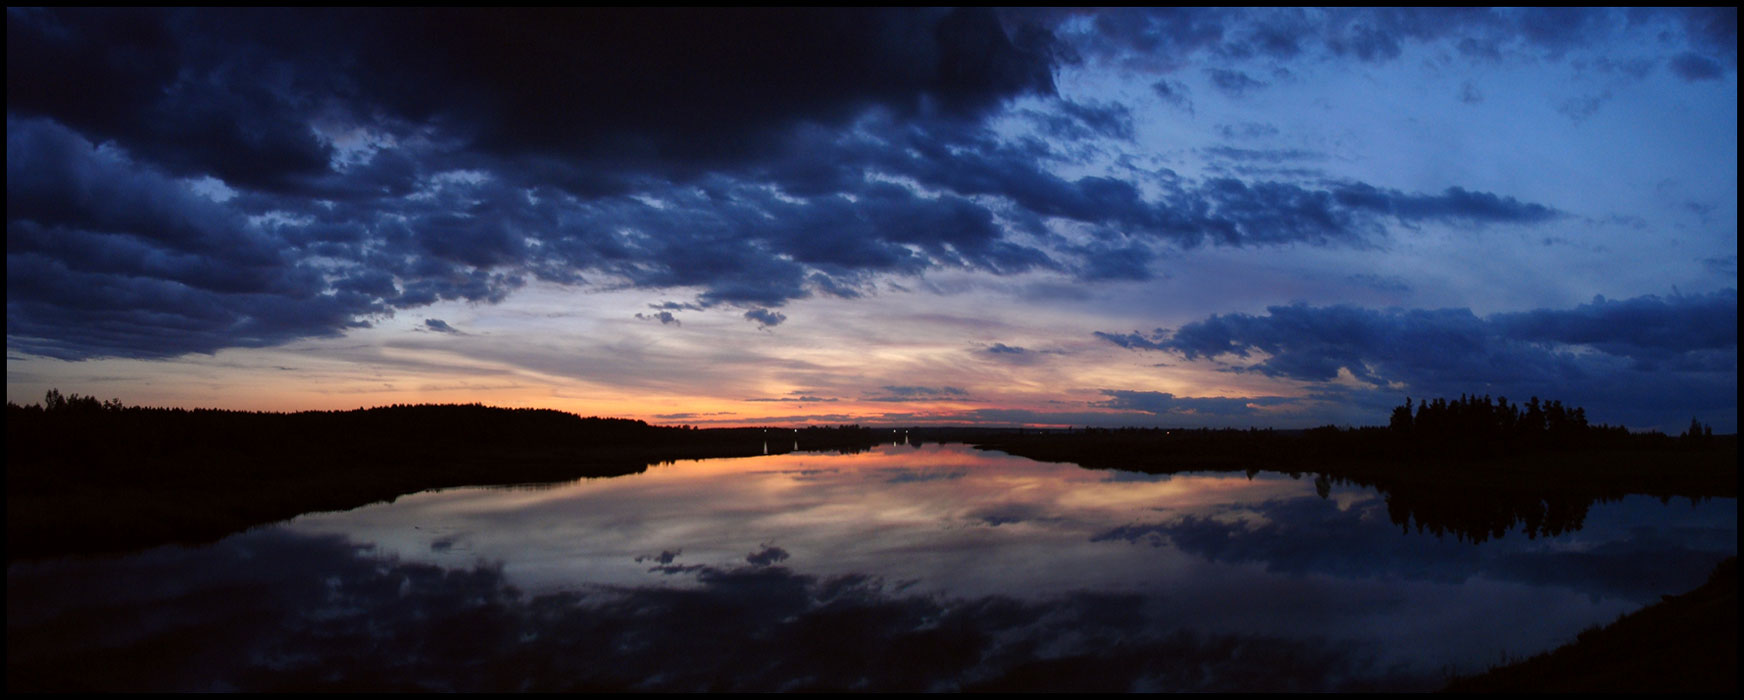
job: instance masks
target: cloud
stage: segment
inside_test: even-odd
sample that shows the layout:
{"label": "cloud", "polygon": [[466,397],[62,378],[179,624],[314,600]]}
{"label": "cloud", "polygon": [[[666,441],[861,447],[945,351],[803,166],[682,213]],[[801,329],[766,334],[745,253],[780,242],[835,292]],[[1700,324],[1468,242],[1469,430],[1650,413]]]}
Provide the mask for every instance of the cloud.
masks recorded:
{"label": "cloud", "polygon": [[1474,82],[1468,80],[1462,83],[1459,94],[1459,98],[1463,103],[1473,105],[1482,103],[1484,100],[1484,95]]}
{"label": "cloud", "polygon": [[1730,255],[1705,258],[1698,260],[1709,273],[1715,276],[1737,278],[1737,255]]}
{"label": "cloud", "polygon": [[1677,361],[1696,353],[1735,350],[1738,342],[1737,297],[1735,290],[1710,294],[1664,298],[1649,296],[1617,301],[1596,297],[1592,302],[1564,311],[1542,309],[1518,313],[1496,314],[1488,320],[1509,337],[1535,342],[1588,346],[1612,355],[1627,357],[1647,365]]}
{"label": "cloud", "polygon": [[1351,282],[1378,291],[1396,294],[1405,294],[1412,291],[1412,287],[1405,278],[1394,275],[1384,275],[1372,273],[1360,273],[1347,276],[1346,279]]}
{"label": "cloud", "polygon": [[1687,52],[1670,59],[1670,65],[1674,73],[1688,81],[1707,80],[1717,80],[1723,77],[1724,69],[1719,62],[1693,52]]}
{"label": "cloud", "polygon": [[1247,140],[1268,138],[1278,136],[1281,132],[1279,128],[1272,124],[1255,122],[1243,122],[1221,124],[1216,127],[1217,133],[1225,139],[1234,140]]}
{"label": "cloud", "polygon": [[1195,112],[1189,93],[1189,87],[1182,82],[1165,79],[1161,79],[1152,84],[1152,91],[1166,103],[1191,114]]}
{"label": "cloud", "polygon": [[790,558],[790,554],[785,550],[779,547],[766,545],[761,549],[746,556],[746,562],[754,566],[765,567]]}
{"label": "cloud", "polygon": [[1081,140],[1099,137],[1130,141],[1134,136],[1133,116],[1130,109],[1118,103],[1093,104],[1062,100],[1055,106],[1058,111],[1030,111],[1031,116],[1040,122],[1046,135],[1055,140]]}
{"label": "cloud", "polygon": [[[442,301],[498,302],[530,283],[693,292],[695,298],[658,303],[644,318],[676,323],[674,312],[729,305],[767,329],[786,319],[779,307],[817,294],[854,299],[888,278],[951,268],[1004,276],[1051,270],[1085,282],[1148,280],[1161,249],[1198,246],[1361,245],[1383,236],[1394,223],[1542,223],[1559,215],[1548,206],[1460,188],[1418,195],[1361,183],[1294,184],[1219,177],[1162,186],[1109,176],[1062,177],[1050,169],[1060,156],[1044,139],[1004,139],[985,120],[1022,97],[1046,130],[1071,139],[1131,139],[1134,114],[1120,103],[1061,99],[1051,80],[1067,49],[1039,21],[1058,17],[979,10],[739,10],[723,12],[238,11],[23,9],[8,13],[8,336],[16,350],[64,358],[163,357],[337,335],[393,313]],[[1224,38],[1221,15],[1184,13],[1160,43],[1201,48]],[[1277,32],[1309,17],[1285,12],[1247,36],[1267,56],[1305,50]],[[1227,148],[1225,157],[1268,162],[1304,155],[1296,150]],[[1063,240],[1058,225],[1085,226],[1088,240]]]}
{"label": "cloud", "polygon": [[948,386],[937,387],[915,386],[884,386],[884,390],[892,395],[908,397],[917,396],[966,396],[967,392],[963,388]]}
{"label": "cloud", "polygon": [[963,388],[952,386],[912,386],[892,385],[882,387],[884,395],[862,396],[860,401],[901,403],[916,402],[974,402],[978,399],[971,398],[969,392]]}
{"label": "cloud", "polygon": [[1251,149],[1223,146],[1217,146],[1201,149],[1205,154],[1214,158],[1242,161],[1255,161],[1267,163],[1278,163],[1290,161],[1316,161],[1326,159],[1325,154],[1301,149]]}
{"label": "cloud", "polygon": [[746,319],[752,321],[758,324],[760,328],[767,328],[779,325],[787,319],[786,315],[772,310],[759,308],[747,311],[742,315]]}
{"label": "cloud", "polygon": [[1612,93],[1608,89],[1602,93],[1571,98],[1563,102],[1558,108],[1558,112],[1566,116],[1577,124],[1585,121],[1597,113],[1602,106],[1612,98]]}
{"label": "cloud", "polygon": [[[1117,8],[1090,12],[1092,22],[1064,22],[1065,16],[1047,17],[1063,43],[1085,58],[1166,71],[1209,63],[1223,65],[1259,61],[1345,60],[1374,64],[1400,60],[1409,46],[1450,47],[1467,56],[1494,61],[1564,60],[1571,55],[1587,55],[1605,42],[1624,37],[1659,50],[1688,51],[1707,61],[1736,66],[1736,12],[1728,8],[1323,8]],[[1211,80],[1241,87],[1247,83],[1233,72]],[[1038,20],[1049,13],[1037,11]]]}
{"label": "cloud", "polygon": [[449,334],[461,334],[459,330],[452,327],[444,321],[439,319],[426,319],[424,323],[426,328],[432,331]]}
{"label": "cloud", "polygon": [[137,165],[123,152],[97,146],[53,122],[7,119],[7,296],[9,345],[27,352],[75,360],[94,354],[157,358],[191,352],[209,353],[223,347],[258,347],[303,338],[335,335],[343,329],[368,325],[363,318],[388,310],[357,270],[322,271],[286,252],[288,243],[273,230],[251,224],[234,212],[191,191],[183,182]]}
{"label": "cloud", "polygon": [[635,313],[634,317],[641,320],[658,321],[663,325],[682,325],[679,319],[670,311],[660,311],[652,314]]}
{"label": "cloud", "polygon": [[1231,96],[1240,97],[1253,90],[1269,86],[1269,84],[1251,77],[1243,71],[1218,68],[1212,68],[1205,71],[1214,86]]}
{"label": "cloud", "polygon": [[1703,410],[1723,422],[1736,420],[1737,294],[1729,290],[1705,295],[1608,301],[1601,297],[1573,309],[1545,309],[1480,317],[1465,309],[1371,309],[1349,306],[1315,307],[1302,304],[1268,307],[1266,315],[1225,314],[1149,334],[1096,332],[1097,337],[1127,349],[1173,352],[1186,358],[1227,362],[1230,370],[1312,383],[1328,383],[1346,374],[1377,392],[1448,396],[1469,393],[1493,393],[1516,397],[1536,395],[1586,404],[1596,420],[1624,420],[1636,425],[1674,424],[1673,413]]}
{"label": "cloud", "polygon": [[[1046,35],[1029,30],[1015,44],[990,10],[733,10],[705,13],[629,11],[427,12],[283,10],[207,12],[44,10],[9,14],[8,18],[9,112],[54,115],[70,125],[178,165],[176,172],[214,173],[230,184],[280,184],[327,171],[331,151],[305,127],[325,108],[447,126],[479,150],[508,158],[555,152],[602,166],[585,175],[603,187],[622,188],[613,175],[636,163],[670,177],[695,176],[706,163],[744,157],[799,120],[838,126],[872,104],[907,116],[930,110],[953,116],[974,116],[1017,94],[1053,94]],[[520,38],[510,51],[500,42],[503,36]],[[351,102],[334,105],[326,99],[344,95]]]}
{"label": "cloud", "polygon": [[1027,349],[1017,346],[1009,346],[1002,343],[995,343],[984,350],[987,352],[995,354],[1022,355],[1029,353]]}
{"label": "cloud", "polygon": [[1101,392],[1110,398],[1104,402],[1092,402],[1090,406],[1131,411],[1140,411],[1154,415],[1247,416],[1257,415],[1256,407],[1293,403],[1294,399],[1282,397],[1177,397],[1169,393],[1149,391],[1115,390],[1106,389]]}
{"label": "cloud", "polygon": [[1404,221],[1455,221],[1473,223],[1508,223],[1527,224],[1544,222],[1562,217],[1563,213],[1546,206],[1484,192],[1472,192],[1459,187],[1450,187],[1439,195],[1408,194],[1393,190],[1384,190],[1360,183],[1348,183],[1333,189],[1333,196],[1338,202],[1355,210],[1390,214]]}

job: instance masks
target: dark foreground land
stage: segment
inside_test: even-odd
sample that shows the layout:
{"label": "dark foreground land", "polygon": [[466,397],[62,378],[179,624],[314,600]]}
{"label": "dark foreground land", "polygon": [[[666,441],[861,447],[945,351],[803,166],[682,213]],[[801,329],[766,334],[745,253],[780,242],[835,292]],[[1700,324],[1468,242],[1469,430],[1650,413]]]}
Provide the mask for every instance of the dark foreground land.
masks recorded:
{"label": "dark foreground land", "polygon": [[[794,429],[687,429],[529,409],[497,409],[478,405],[398,406],[342,412],[265,413],[141,408],[52,393],[43,406],[7,405],[7,560],[125,552],[168,543],[201,543],[309,512],[349,509],[433,488],[549,482],[637,473],[661,462],[813,450],[857,451],[891,440],[892,431],[856,427]],[[1531,537],[1577,530],[1592,504],[1633,494],[1700,499],[1737,496],[1737,436],[1714,436],[1697,424],[1680,437],[1588,425],[1579,409],[1565,410],[1558,404],[1519,406],[1465,398],[1395,411],[1390,427],[1296,431],[908,429],[909,441],[960,442],[1040,460],[1152,473],[1266,470],[1313,476],[1323,495],[1339,482],[1369,485],[1384,493],[1393,522],[1477,542],[1519,529]],[[1551,654],[1456,683],[1453,690],[1719,690],[1736,688],[1736,563],[1724,565],[1707,586],[1633,615]],[[1595,680],[1626,677],[1639,685]]]}
{"label": "dark foreground land", "polygon": [[480,405],[398,406],[342,412],[265,413],[125,407],[77,398],[50,408],[7,406],[7,560],[123,552],[164,544],[210,542],[247,529],[312,512],[345,510],[434,488],[552,482],[638,473],[652,465],[675,460],[747,456],[790,451],[797,440],[810,449],[861,449],[872,444],[872,431],[853,429],[766,430],[761,428],[700,430],[651,426],[641,421],[582,417],[551,410],[489,408]]}
{"label": "dark foreground land", "polygon": [[1737,691],[1738,601],[1737,558],[1722,561],[1703,586],[1682,595],[1666,596],[1662,602],[1624,616],[1610,625],[1581,633],[1575,642],[1526,660],[1451,682],[1446,692],[1661,693],[1728,693]]}

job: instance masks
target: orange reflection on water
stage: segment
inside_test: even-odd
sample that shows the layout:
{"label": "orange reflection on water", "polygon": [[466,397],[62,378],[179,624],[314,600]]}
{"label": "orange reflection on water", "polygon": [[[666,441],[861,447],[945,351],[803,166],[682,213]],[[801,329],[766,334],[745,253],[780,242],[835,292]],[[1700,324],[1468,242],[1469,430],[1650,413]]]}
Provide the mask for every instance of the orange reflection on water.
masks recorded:
{"label": "orange reflection on water", "polygon": [[888,445],[856,454],[794,453],[743,458],[684,461],[650,467],[646,473],[528,489],[457,489],[404,497],[391,506],[301,518],[298,529],[346,534],[404,557],[463,564],[470,559],[501,562],[527,586],[562,587],[576,579],[629,585],[648,583],[648,559],[671,551],[680,563],[717,565],[744,560],[749,553],[776,546],[790,557],[783,564],[819,574],[870,572],[931,583],[958,592],[1007,592],[1020,577],[1022,590],[1063,590],[1083,585],[1088,571],[1116,586],[1161,574],[1158,569],[1186,565],[1179,557],[1155,556],[1134,560],[1129,544],[1088,546],[1097,535],[1122,526],[1184,518],[1257,518],[1238,505],[1313,494],[1311,485],[1276,477],[1251,480],[1241,474],[1146,475],[1040,462],[955,444],[918,446]]}

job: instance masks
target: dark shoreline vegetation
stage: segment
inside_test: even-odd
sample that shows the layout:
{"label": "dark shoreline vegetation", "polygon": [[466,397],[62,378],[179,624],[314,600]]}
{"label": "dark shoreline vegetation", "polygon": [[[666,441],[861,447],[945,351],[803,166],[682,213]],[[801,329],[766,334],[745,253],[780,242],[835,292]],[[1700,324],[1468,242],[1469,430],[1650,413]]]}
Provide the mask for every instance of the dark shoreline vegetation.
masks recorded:
{"label": "dark shoreline vegetation", "polygon": [[[282,413],[134,407],[51,391],[42,405],[7,404],[7,561],[128,551],[168,543],[201,543],[309,512],[349,509],[433,488],[548,482],[636,473],[661,462],[815,450],[856,451],[893,440],[894,431],[859,427],[697,429],[652,426],[638,420],[587,417],[546,409],[505,409],[475,405],[402,405],[358,410]],[[1318,428],[1302,431],[1248,430],[908,428],[902,434],[911,442],[958,442],[1038,460],[1141,472],[1232,471],[1312,474],[1323,493],[1339,482],[1370,486],[1385,494],[1394,523],[1481,542],[1517,527],[1530,537],[1574,530],[1592,504],[1638,493],[1663,498],[1736,497],[1736,435],[1713,435],[1697,423],[1679,437],[1587,424],[1582,411],[1533,401],[1523,406],[1466,397],[1423,403],[1414,414],[1402,405],[1387,428]]]}
{"label": "dark shoreline vegetation", "polygon": [[[963,443],[1037,460],[1152,473],[1199,471],[1274,471],[1313,478],[1323,497],[1340,482],[1373,487],[1382,493],[1394,524],[1476,542],[1518,531],[1528,538],[1578,530],[1592,504],[1639,493],[1664,499],[1736,498],[1736,435],[1714,435],[1697,421],[1680,437],[1588,424],[1583,411],[1556,402],[1515,404],[1475,396],[1398,407],[1387,427],[1247,430],[909,428],[901,432],[860,427],[694,429],[652,426],[637,420],[584,417],[552,410],[491,408],[481,405],[402,405],[360,410],[284,413],[146,408],[51,391],[42,405],[7,404],[7,562],[67,556],[117,554],[169,543],[197,544],[309,512],[350,509],[433,488],[551,482],[637,473],[662,462],[807,451],[855,452],[893,441]],[[1608,651],[1567,652],[1519,672],[1512,666],[1456,683],[1456,689],[1573,688],[1571,678],[1619,666],[1618,651],[1678,638],[1690,644],[1736,648],[1736,584],[1720,590],[1710,585],[1635,614],[1617,630],[1582,634],[1583,645]],[[1736,687],[1735,660],[1693,653],[1678,658],[1708,659],[1671,667],[1640,654],[1631,674],[1719,689]],[[1718,611],[1727,616],[1715,624],[1691,622]],[[1686,612],[1698,597],[1703,613]]]}

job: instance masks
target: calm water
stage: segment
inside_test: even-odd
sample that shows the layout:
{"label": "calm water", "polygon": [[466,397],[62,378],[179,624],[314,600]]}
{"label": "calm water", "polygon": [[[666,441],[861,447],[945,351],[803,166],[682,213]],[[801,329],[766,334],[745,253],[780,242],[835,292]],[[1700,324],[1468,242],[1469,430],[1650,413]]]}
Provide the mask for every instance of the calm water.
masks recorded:
{"label": "calm water", "polygon": [[1593,505],[1574,531],[1550,538],[1514,533],[1477,543],[1393,523],[1385,498],[1371,489],[1268,473],[1155,476],[1045,464],[957,445],[889,446],[854,455],[797,454],[661,465],[637,475],[535,487],[451,489],[342,513],[314,514],[198,548],[166,547],[122,558],[28,563],[8,568],[8,686],[214,690],[312,688],[761,690],[858,689],[1346,690],[1435,688],[1447,675],[1556,647],[1587,627],[1699,584],[1718,560],[1736,552],[1736,500],[1668,502],[1639,497]]}

